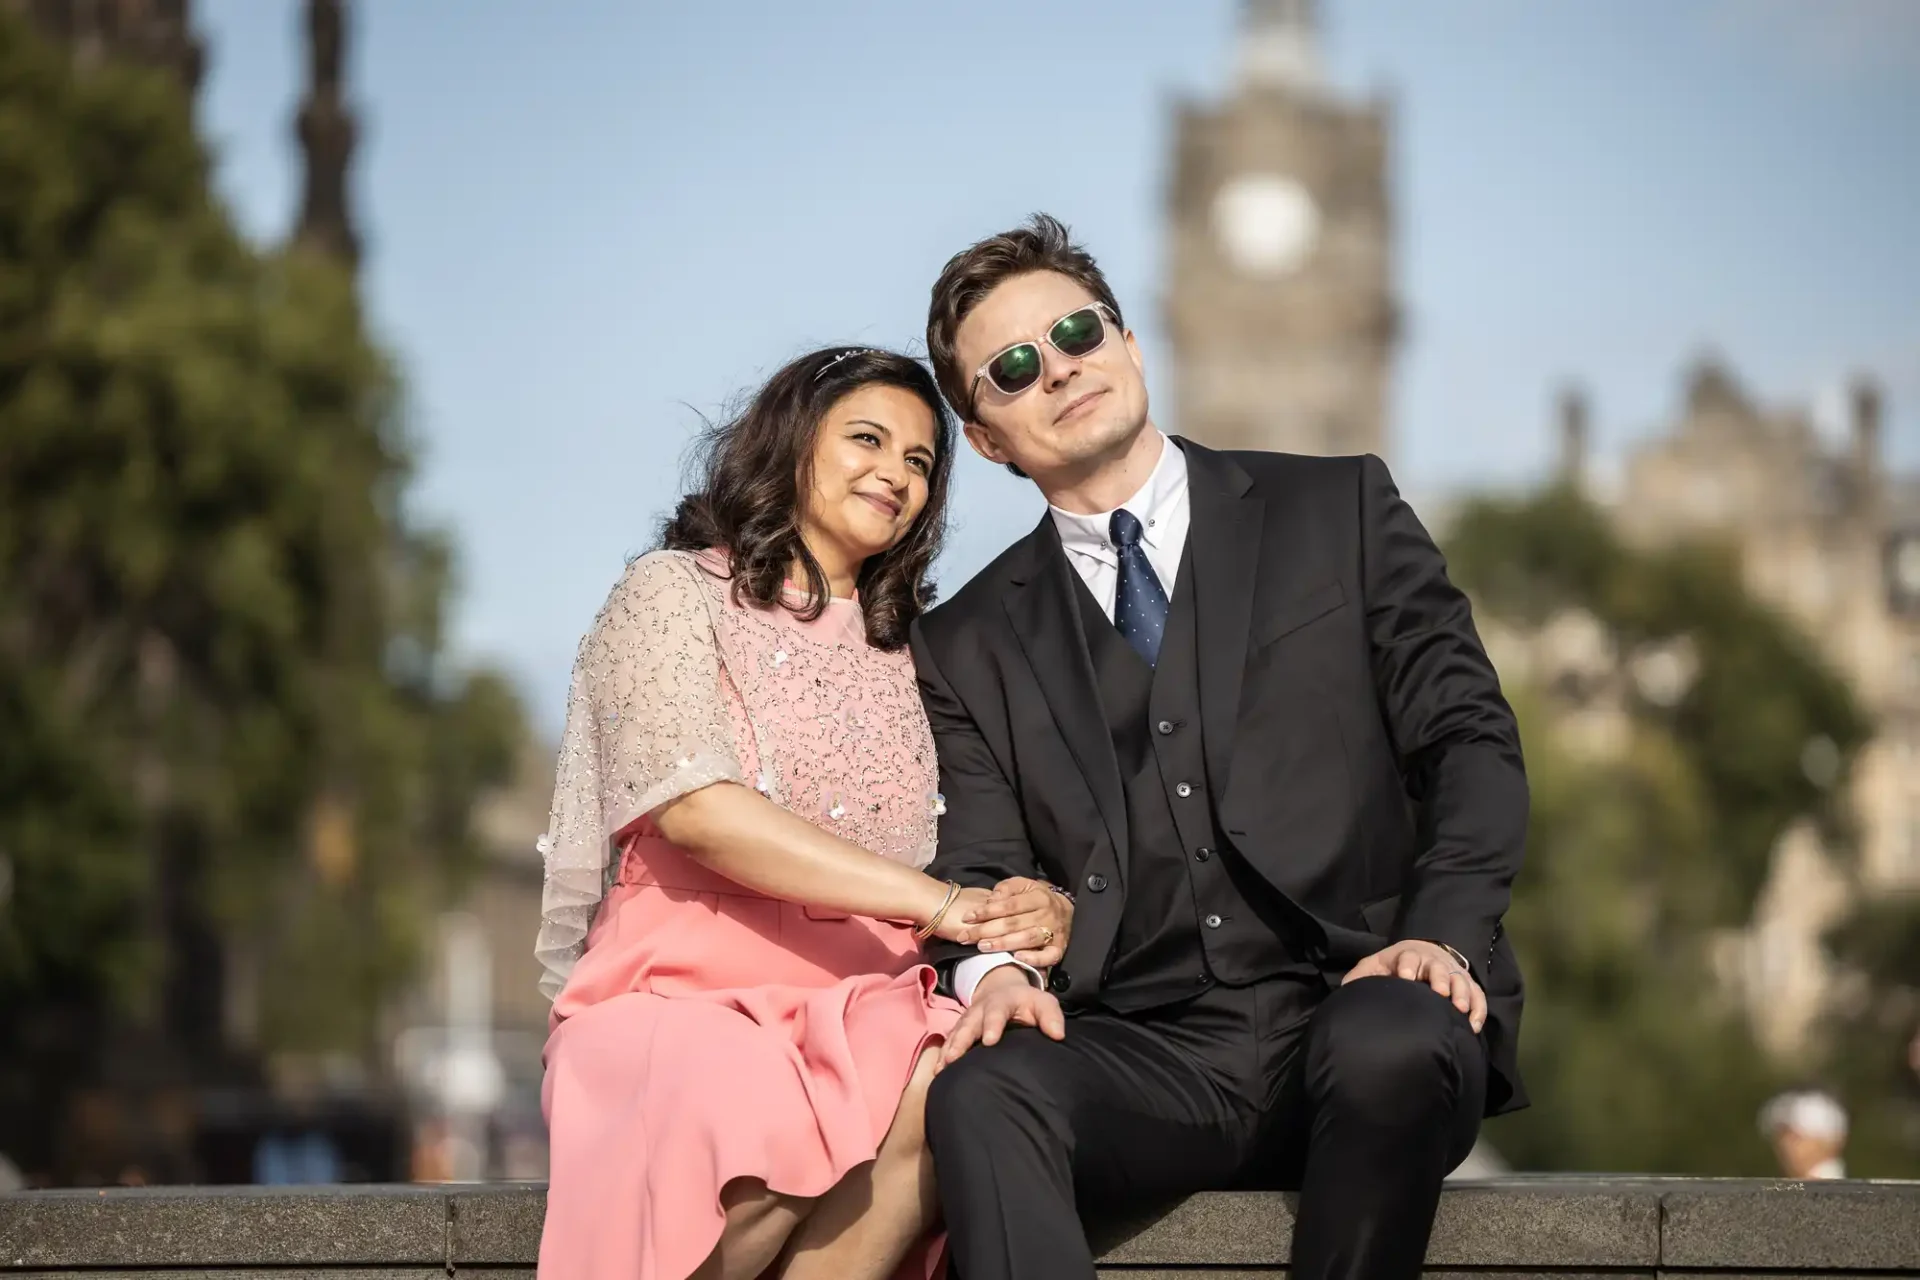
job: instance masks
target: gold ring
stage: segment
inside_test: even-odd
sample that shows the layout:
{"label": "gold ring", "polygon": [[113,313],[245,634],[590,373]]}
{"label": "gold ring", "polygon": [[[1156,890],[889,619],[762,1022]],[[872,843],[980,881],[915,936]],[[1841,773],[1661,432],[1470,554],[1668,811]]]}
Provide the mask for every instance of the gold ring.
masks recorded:
{"label": "gold ring", "polygon": [[1055,933],[1051,927],[1042,926],[1042,943],[1043,947],[1050,946],[1054,939]]}

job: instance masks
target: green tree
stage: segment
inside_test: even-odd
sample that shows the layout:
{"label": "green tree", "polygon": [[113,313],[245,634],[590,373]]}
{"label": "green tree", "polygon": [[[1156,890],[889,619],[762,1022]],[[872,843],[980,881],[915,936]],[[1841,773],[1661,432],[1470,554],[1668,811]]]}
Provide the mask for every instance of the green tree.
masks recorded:
{"label": "green tree", "polygon": [[1779,1080],[1757,1051],[1742,1015],[1713,979],[1707,945],[1725,893],[1709,850],[1705,789],[1673,735],[1650,725],[1636,729],[1630,748],[1615,758],[1593,759],[1558,745],[1549,714],[1523,695],[1518,700],[1533,800],[1526,867],[1507,921],[1529,985],[1521,1057],[1534,1105],[1489,1127],[1489,1138],[1516,1168],[1583,1171],[1742,1174],[1770,1173],[1770,1158],[1754,1129],[1754,1117]]}
{"label": "green tree", "polygon": [[163,1031],[191,1057],[218,1049],[222,958],[257,972],[266,1048],[368,1050],[382,999],[413,970],[425,931],[477,854],[467,815],[478,792],[506,777],[520,718],[502,679],[450,666],[443,631],[451,564],[445,540],[407,522],[402,501],[411,461],[395,373],[369,336],[350,279],[332,264],[300,252],[263,253],[245,244],[210,191],[206,161],[177,88],[162,75],[120,66],[80,72],[18,20],[0,10],[0,871],[0,1020],[16,1023],[48,1005],[99,1007]]}
{"label": "green tree", "polygon": [[[1576,493],[1557,487],[1523,500],[1471,503],[1449,535],[1447,550],[1456,576],[1490,614],[1536,624],[1562,608],[1582,608],[1597,618],[1625,654],[1665,642],[1687,642],[1697,661],[1697,675],[1671,707],[1638,697],[1633,709],[1641,719],[1672,731],[1705,790],[1710,839],[1729,894],[1722,900],[1722,923],[1744,923],[1768,874],[1774,845],[1785,830],[1801,817],[1815,821],[1834,848],[1851,847],[1844,782],[1853,757],[1872,729],[1848,686],[1795,624],[1746,590],[1733,551],[1711,541],[1691,541],[1655,549],[1631,548],[1617,536],[1610,518]],[[1833,758],[1827,774],[1807,768],[1810,745]]]}
{"label": "green tree", "polygon": [[1556,487],[1520,500],[1482,500],[1467,506],[1445,540],[1453,573],[1484,615],[1528,628],[1572,608],[1595,618],[1629,666],[1636,655],[1683,645],[1692,658],[1691,678],[1667,697],[1651,697],[1623,681],[1631,740],[1616,756],[1573,752],[1557,739],[1553,691],[1516,690],[1534,800],[1526,863],[1508,921],[1530,986],[1522,1055],[1535,1106],[1488,1130],[1502,1152],[1529,1168],[1706,1173],[1767,1172],[1772,1164],[1753,1126],[1759,1106],[1779,1081],[1714,970],[1711,951],[1716,935],[1749,919],[1779,837],[1797,821],[1813,821],[1840,848],[1848,835],[1841,783],[1869,727],[1847,687],[1792,624],[1746,592],[1731,554],[1707,543],[1640,550],[1621,541],[1608,517],[1575,493]]}
{"label": "green tree", "polygon": [[1855,1176],[1920,1178],[1920,894],[1909,893],[1861,898],[1853,912],[1830,931],[1826,943],[1851,979],[1827,1023],[1833,1069],[1852,1119],[1847,1155],[1849,1172]]}

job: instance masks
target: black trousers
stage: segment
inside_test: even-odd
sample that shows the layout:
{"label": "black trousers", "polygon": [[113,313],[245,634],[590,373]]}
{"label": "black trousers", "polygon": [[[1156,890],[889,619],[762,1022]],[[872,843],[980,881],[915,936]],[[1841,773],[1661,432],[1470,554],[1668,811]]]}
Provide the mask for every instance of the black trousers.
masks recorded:
{"label": "black trousers", "polygon": [[1177,1006],[1126,1016],[1098,1009],[1068,1019],[1066,1039],[1056,1043],[1032,1028],[1012,1028],[995,1047],[977,1046],[935,1078],[927,1102],[927,1130],[956,1268],[962,1280],[1093,1280],[1096,1267],[1081,1219],[1154,1205],[1195,1191],[1243,1186],[1286,1187],[1300,1190],[1291,1262],[1294,1280],[1412,1280],[1419,1275],[1442,1182],[1473,1146],[1484,1107],[1487,1067],[1484,1046],[1452,1003],[1422,984],[1397,978],[1366,978],[1331,991],[1317,978],[1277,979],[1246,988],[1215,988]]}

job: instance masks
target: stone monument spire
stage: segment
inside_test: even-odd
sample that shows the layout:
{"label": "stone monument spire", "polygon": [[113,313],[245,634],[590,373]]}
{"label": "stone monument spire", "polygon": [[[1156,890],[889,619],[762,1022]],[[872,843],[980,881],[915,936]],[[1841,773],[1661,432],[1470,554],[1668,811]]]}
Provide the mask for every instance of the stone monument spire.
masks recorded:
{"label": "stone monument spire", "polygon": [[347,187],[348,170],[357,135],[356,124],[343,99],[342,88],[346,18],[346,0],[306,0],[309,86],[297,117],[297,136],[305,158],[303,203],[295,241],[333,257],[351,269],[357,266],[360,246],[351,218]]}
{"label": "stone monument spire", "polygon": [[1559,480],[1577,490],[1585,489],[1590,446],[1589,405],[1584,388],[1569,383],[1562,388],[1558,398],[1559,454],[1557,468]]}
{"label": "stone monument spire", "polygon": [[1322,79],[1316,0],[1242,0],[1239,77],[1247,85],[1312,94],[1321,87]]}

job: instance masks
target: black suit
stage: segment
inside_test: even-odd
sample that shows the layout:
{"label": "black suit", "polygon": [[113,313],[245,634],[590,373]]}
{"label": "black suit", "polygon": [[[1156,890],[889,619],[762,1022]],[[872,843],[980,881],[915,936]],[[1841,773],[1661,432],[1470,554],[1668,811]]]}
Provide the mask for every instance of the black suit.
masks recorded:
{"label": "black suit", "polygon": [[[1084,1242],[1061,1214],[1273,1175],[1303,1183],[1294,1265],[1301,1274],[1416,1274],[1441,1176],[1470,1146],[1480,1115],[1525,1105],[1514,1061],[1522,982],[1500,925],[1521,856],[1528,801],[1516,728],[1459,592],[1446,579],[1442,558],[1377,459],[1213,452],[1185,441],[1192,523],[1177,593],[1191,593],[1194,740],[1152,738],[1170,806],[1201,804],[1206,822],[1140,844],[1131,838],[1143,774],[1124,773],[1108,711],[1116,687],[1050,517],[917,625],[913,651],[938,748],[945,807],[934,874],[977,886],[1024,874],[1073,888],[1078,903],[1070,947],[1049,982],[1072,1017],[1063,1045],[1024,1029],[964,1057],[936,1079],[927,1119],[957,1258],[968,1280],[1093,1274]],[[1120,937],[1164,934],[1165,901],[1129,901],[1129,883],[1169,884],[1168,867],[1209,854],[1235,870],[1232,900],[1271,937],[1259,980],[1238,980],[1211,962],[1193,997],[1141,1007],[1102,998]],[[1358,959],[1404,937],[1443,941],[1467,957],[1489,1000],[1489,1021],[1478,1038],[1446,1000],[1398,978],[1334,988]],[[1184,847],[1203,828],[1221,848]],[[965,950],[936,949],[944,970]]]}

